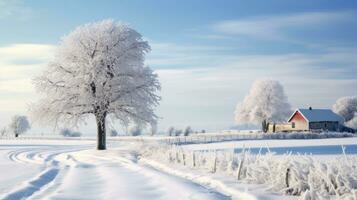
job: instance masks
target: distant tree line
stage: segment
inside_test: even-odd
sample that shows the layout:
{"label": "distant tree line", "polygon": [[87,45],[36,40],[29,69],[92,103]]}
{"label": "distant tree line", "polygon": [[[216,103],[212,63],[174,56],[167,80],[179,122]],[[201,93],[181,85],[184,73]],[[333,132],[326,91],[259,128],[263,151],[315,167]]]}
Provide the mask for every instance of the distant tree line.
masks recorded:
{"label": "distant tree line", "polygon": [[[199,133],[198,131],[194,131],[191,127],[192,126],[187,126],[184,130],[180,129],[177,129],[173,126],[171,126],[167,131],[167,135],[170,136],[188,136],[193,133]],[[200,131],[200,133],[204,133],[206,132],[204,129]]]}
{"label": "distant tree line", "polygon": [[65,137],[79,137],[83,134],[81,132],[70,130],[72,129],[65,128],[60,130],[60,135],[64,136]]}

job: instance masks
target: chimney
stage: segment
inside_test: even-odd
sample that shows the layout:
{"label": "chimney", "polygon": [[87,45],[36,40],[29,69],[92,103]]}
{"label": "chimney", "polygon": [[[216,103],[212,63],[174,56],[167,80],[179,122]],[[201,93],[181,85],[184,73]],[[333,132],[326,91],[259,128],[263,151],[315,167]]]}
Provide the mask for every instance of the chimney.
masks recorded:
{"label": "chimney", "polygon": [[312,107],[309,107],[309,110],[312,110]]}

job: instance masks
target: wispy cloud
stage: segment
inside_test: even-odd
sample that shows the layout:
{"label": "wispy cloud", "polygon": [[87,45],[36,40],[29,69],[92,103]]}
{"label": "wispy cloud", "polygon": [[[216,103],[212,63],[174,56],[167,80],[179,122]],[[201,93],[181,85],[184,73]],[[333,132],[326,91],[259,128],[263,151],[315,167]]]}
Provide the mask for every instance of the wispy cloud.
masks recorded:
{"label": "wispy cloud", "polygon": [[11,18],[15,18],[23,20],[28,18],[31,14],[32,12],[30,8],[26,6],[25,5],[23,0],[0,0],[0,20],[3,19],[11,17]]}
{"label": "wispy cloud", "polygon": [[160,68],[185,67],[183,68],[192,67],[196,67],[198,66],[207,67],[207,65],[213,63],[211,55],[217,55],[215,56],[223,55],[227,55],[228,52],[233,51],[229,47],[225,47],[205,45],[194,45],[180,44],[170,43],[150,42],[152,48],[152,52],[148,56],[146,63],[154,67]]}
{"label": "wispy cloud", "polygon": [[0,107],[2,112],[17,112],[24,113],[27,109],[27,103],[29,103],[29,99],[36,98],[36,96],[31,81],[35,74],[39,74],[53,54],[54,46],[43,44],[14,44],[12,45],[0,47],[0,92],[1,96],[0,101]]}
{"label": "wispy cloud", "polygon": [[354,18],[355,12],[349,11],[343,12],[310,12],[291,14],[285,15],[263,16],[242,19],[221,21],[212,25],[213,30],[219,33],[231,35],[237,35],[253,37],[257,38],[273,40],[278,39],[287,39],[288,37],[287,32],[292,29],[304,29],[319,26],[323,26],[343,21],[350,20]]}
{"label": "wispy cloud", "polygon": [[[329,107],[338,97],[350,95],[357,93],[357,73],[356,69],[357,59],[354,53],[357,49],[351,48],[330,48],[318,53],[311,54],[307,53],[291,53],[274,55],[260,54],[241,55],[235,54],[228,48],[212,46],[179,45],[174,43],[152,43],[153,53],[146,63],[157,69],[162,86],[162,95],[163,99],[157,113],[163,118],[160,122],[160,129],[165,129],[169,124],[181,127],[189,124],[197,128],[220,129],[230,127],[233,123],[233,111],[237,102],[243,99],[253,81],[260,78],[272,78],[282,82],[293,105],[298,107],[302,106]],[[2,111],[17,113],[26,110],[29,99],[37,98],[31,83],[31,79],[35,74],[39,74],[53,54],[55,46],[42,44],[16,44],[0,47],[0,57],[5,59],[0,60],[0,91],[1,95],[0,104]],[[12,106],[7,106],[10,102]]]}
{"label": "wispy cloud", "polygon": [[[312,106],[317,107],[330,107],[338,97],[356,94],[357,75],[357,59],[354,54],[355,50],[348,48],[339,48],[337,49],[329,49],[321,53],[310,54],[306,53],[294,53],[274,55],[257,54],[247,55],[232,55],[228,54],[218,55],[213,53],[205,55],[201,54],[191,54],[192,58],[196,56],[201,59],[201,64],[187,68],[177,67],[175,61],[163,59],[160,63],[169,67],[157,70],[162,84],[162,93],[163,99],[159,108],[159,115],[164,117],[160,124],[168,125],[183,126],[190,124],[196,127],[206,127],[210,129],[219,129],[226,128],[233,124],[233,111],[236,103],[244,98],[254,80],[262,78],[271,78],[282,82],[293,106],[300,107]],[[168,48],[167,52],[178,59],[178,63],[182,62],[180,54],[175,55]]]}
{"label": "wispy cloud", "polygon": [[38,72],[43,65],[45,63],[53,56],[54,46],[45,44],[14,44],[11,45],[0,47],[0,84],[3,84],[4,80],[12,80],[16,79],[27,78],[34,73]]}

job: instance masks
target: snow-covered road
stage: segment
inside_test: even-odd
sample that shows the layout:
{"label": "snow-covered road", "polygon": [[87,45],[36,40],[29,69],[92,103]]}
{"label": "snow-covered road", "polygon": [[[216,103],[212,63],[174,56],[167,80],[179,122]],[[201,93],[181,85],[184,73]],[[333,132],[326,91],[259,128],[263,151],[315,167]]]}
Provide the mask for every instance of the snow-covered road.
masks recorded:
{"label": "snow-covered road", "polygon": [[138,163],[135,154],[131,153],[130,148],[124,146],[106,151],[97,151],[93,150],[95,146],[92,141],[0,141],[0,199],[8,200],[29,199],[127,199],[231,199],[215,191],[181,178],[164,173],[142,164]]}

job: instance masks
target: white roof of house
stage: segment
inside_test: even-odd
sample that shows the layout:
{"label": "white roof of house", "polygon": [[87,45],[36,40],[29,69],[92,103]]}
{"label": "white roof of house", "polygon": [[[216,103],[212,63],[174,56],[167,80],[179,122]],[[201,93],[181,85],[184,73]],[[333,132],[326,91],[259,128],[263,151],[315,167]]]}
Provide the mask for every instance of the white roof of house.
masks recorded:
{"label": "white roof of house", "polygon": [[330,109],[297,109],[289,119],[288,121],[292,120],[291,119],[297,111],[299,111],[307,121],[312,122],[332,121],[344,122],[344,118],[339,115],[335,113]]}

